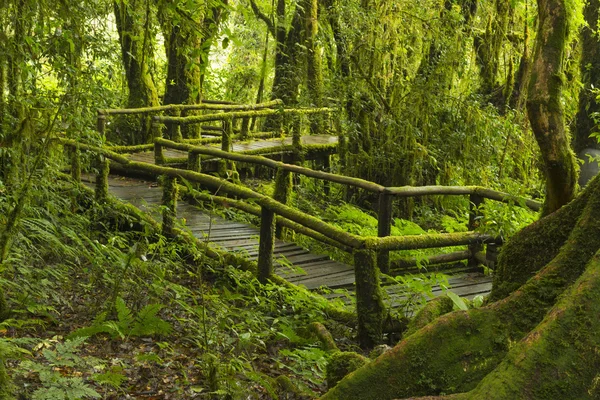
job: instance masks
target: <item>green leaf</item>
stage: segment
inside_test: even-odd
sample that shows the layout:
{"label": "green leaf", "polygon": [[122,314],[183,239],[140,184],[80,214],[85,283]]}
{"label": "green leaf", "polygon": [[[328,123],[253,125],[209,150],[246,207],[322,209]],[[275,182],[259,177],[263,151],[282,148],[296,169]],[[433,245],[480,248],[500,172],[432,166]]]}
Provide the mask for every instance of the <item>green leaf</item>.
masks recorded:
{"label": "green leaf", "polygon": [[449,290],[446,294],[453,302],[456,308],[460,309],[465,311],[469,309],[464,299],[460,297],[456,294],[450,291]]}

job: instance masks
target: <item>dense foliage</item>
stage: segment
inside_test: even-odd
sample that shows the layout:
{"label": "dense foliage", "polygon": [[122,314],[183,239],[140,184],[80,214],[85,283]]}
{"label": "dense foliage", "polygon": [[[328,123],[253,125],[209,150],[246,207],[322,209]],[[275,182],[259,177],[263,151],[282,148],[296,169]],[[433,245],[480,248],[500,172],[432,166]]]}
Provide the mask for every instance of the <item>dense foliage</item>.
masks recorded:
{"label": "dense foliage", "polygon": [[[65,155],[53,140],[61,136],[87,143],[141,144],[151,139],[149,118],[121,117],[109,122],[105,136],[96,132],[96,109],[197,103],[210,98],[248,104],[280,97],[287,106],[332,106],[338,110],[331,119],[311,121],[311,131],[340,135],[339,153],[332,161],[334,171],[388,185],[480,185],[537,198],[555,198],[552,188],[566,193],[548,212],[575,196],[575,169],[568,141],[574,136],[577,150],[596,146],[598,111],[596,102],[598,1],[571,0],[423,0],[174,0],[85,0],[0,0],[0,399],[16,392],[33,399],[119,397],[127,394],[211,398],[309,398],[325,392],[327,361],[341,359],[357,368],[369,360],[357,354],[346,359],[327,346],[321,328],[334,332],[340,350],[357,350],[352,329],[329,318],[324,300],[307,292],[258,282],[248,273],[204,257],[203,253],[160,235],[152,224],[123,209],[99,206],[85,190],[63,179]],[[293,194],[292,205],[346,230],[375,236],[375,199],[360,191],[345,191],[309,184]],[[431,230],[451,232],[464,229],[469,207],[468,201],[434,197],[395,205],[393,235],[419,234]],[[512,207],[496,208],[488,204],[478,230],[508,237],[535,217]],[[414,304],[422,304],[433,283],[422,275],[413,280],[395,277],[416,294],[404,312],[410,316]],[[297,238],[305,246],[317,248],[343,260],[345,256],[306,238]],[[279,129],[277,118],[251,122],[256,130]],[[467,308],[466,302],[450,294],[449,308]],[[391,258],[423,257],[427,252],[407,252]],[[564,19],[552,20],[547,10],[559,10]],[[550,65],[553,72],[545,83],[541,71]],[[182,129],[185,137],[197,137],[196,129]],[[94,164],[83,158],[90,173]],[[560,143],[544,143],[560,136]],[[549,91],[539,91],[549,81]]]}

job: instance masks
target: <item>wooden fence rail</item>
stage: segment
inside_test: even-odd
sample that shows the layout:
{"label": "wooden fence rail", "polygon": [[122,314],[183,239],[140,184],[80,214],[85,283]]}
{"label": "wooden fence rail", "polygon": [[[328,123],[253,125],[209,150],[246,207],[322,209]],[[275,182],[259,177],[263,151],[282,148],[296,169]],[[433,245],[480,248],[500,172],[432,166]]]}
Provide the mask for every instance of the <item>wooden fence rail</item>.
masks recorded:
{"label": "wooden fence rail", "polygon": [[[384,309],[380,287],[379,271],[386,272],[389,267],[389,251],[467,245],[470,251],[460,253],[472,259],[475,251],[485,242],[500,240],[492,235],[473,232],[431,234],[412,236],[389,236],[392,216],[392,202],[395,197],[405,197],[429,195],[469,195],[474,206],[485,198],[524,205],[533,209],[539,209],[539,203],[477,186],[449,187],[433,186],[418,188],[409,187],[397,188],[387,188],[372,182],[313,170],[307,168],[275,161],[263,157],[236,154],[216,149],[190,145],[157,138],[156,145],[187,151],[192,171],[133,161],[116,152],[66,139],[57,139],[66,147],[70,148],[73,179],[79,179],[81,174],[79,158],[82,151],[92,152],[98,157],[100,170],[96,182],[96,197],[101,202],[108,194],[107,178],[110,160],[121,164],[126,168],[166,177],[163,200],[167,211],[163,216],[163,231],[167,234],[172,230],[176,198],[174,180],[180,179],[213,188],[239,199],[251,199],[254,205],[238,200],[225,199],[228,205],[247,211],[251,208],[255,215],[260,213],[261,219],[258,264],[258,279],[264,283],[273,273],[273,250],[276,221],[284,222],[288,227],[346,251],[351,251],[354,257],[357,304],[357,313],[359,324],[359,340],[363,346],[368,346],[377,341],[382,329]],[[199,158],[201,154],[228,160],[264,165],[275,169],[281,178],[292,172],[334,183],[353,186],[379,194],[379,218],[378,237],[363,237],[346,232],[320,219],[286,205],[281,192],[272,198],[221,178],[199,172]],[[472,206],[470,222],[471,229],[478,208]],[[215,195],[210,198],[219,200]]]}

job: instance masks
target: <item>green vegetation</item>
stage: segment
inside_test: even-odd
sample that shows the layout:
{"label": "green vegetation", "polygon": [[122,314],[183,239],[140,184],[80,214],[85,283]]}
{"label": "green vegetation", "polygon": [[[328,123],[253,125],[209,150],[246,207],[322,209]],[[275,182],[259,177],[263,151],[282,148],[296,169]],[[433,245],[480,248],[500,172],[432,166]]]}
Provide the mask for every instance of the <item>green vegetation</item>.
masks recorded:
{"label": "green vegetation", "polygon": [[[0,11],[0,399],[161,398],[256,399],[388,399],[405,397],[530,399],[598,397],[598,250],[600,246],[600,180],[591,180],[585,190],[578,188],[575,152],[599,147],[599,0],[421,0],[126,0],[3,0]],[[174,214],[179,194],[192,195],[207,209],[233,219],[262,225],[258,263],[194,239]],[[304,290],[273,274],[273,235],[354,266],[355,288]],[[162,175],[163,203],[147,215],[109,195],[108,171]],[[469,273],[494,282],[491,295],[462,298],[453,273]],[[281,137],[280,154],[247,140]],[[249,150],[233,160],[223,158],[241,138]],[[452,195],[414,193],[425,187],[454,187]],[[129,158],[132,152],[161,164],[146,166]],[[493,201],[474,185],[500,191]],[[95,193],[79,182],[97,176]],[[319,134],[311,145],[299,140],[309,134]],[[326,171],[338,174],[331,182],[322,180]],[[170,169],[174,164],[187,165],[192,171]],[[288,262],[292,275],[304,272]],[[541,217],[523,206],[541,209]],[[191,149],[189,142],[210,147]]]}

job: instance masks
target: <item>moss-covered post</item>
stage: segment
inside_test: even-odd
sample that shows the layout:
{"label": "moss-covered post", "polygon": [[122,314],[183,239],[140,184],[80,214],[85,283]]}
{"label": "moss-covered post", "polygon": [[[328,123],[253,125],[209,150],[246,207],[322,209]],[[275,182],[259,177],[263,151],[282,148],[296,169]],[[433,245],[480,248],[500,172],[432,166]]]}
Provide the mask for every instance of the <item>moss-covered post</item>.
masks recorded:
{"label": "moss-covered post", "polygon": [[162,214],[162,234],[166,237],[173,237],[173,230],[175,223],[178,192],[177,179],[169,176],[162,176],[163,191],[162,202],[163,207]]}
{"label": "moss-covered post", "polygon": [[[292,184],[292,174],[288,171],[278,168],[276,173],[275,182],[275,187],[273,197],[275,200],[283,204],[287,204],[291,192]],[[275,231],[276,237],[281,239],[283,231],[281,226],[276,226]]]}
{"label": "moss-covered post", "polygon": [[261,210],[260,237],[259,242],[259,251],[257,265],[258,281],[265,284],[272,275],[274,270],[273,265],[274,237],[275,213],[263,206]]}
{"label": "moss-covered post", "polygon": [[[328,173],[331,172],[331,157],[329,153],[328,153],[323,156],[323,170]],[[328,197],[331,191],[331,182],[327,180],[323,180],[323,190],[325,195]]]}
{"label": "moss-covered post", "polygon": [[200,154],[193,151],[194,150],[189,150],[188,153],[188,157],[187,166],[189,170],[196,172],[201,172],[201,159]]}
{"label": "moss-covered post", "polygon": [[292,120],[292,144],[294,157],[295,161],[303,161],[303,150],[301,140],[303,124],[303,119],[301,115],[295,115]]}
{"label": "moss-covered post", "polygon": [[[387,193],[382,193],[379,195],[378,210],[378,237],[383,237],[390,236],[391,232],[393,196]],[[377,256],[377,264],[381,272],[386,274],[389,273],[390,265],[390,258],[388,250],[379,250]]]}
{"label": "moss-covered post", "polygon": [[81,182],[81,164],[80,159],[81,153],[78,145],[70,147],[71,157],[71,178],[77,182]]}
{"label": "moss-covered post", "polygon": [[[171,137],[174,142],[181,142],[183,139],[180,123],[171,123],[172,125],[170,128],[171,133]],[[177,108],[172,111],[172,116],[176,117],[180,117],[181,115],[181,110]]]}
{"label": "moss-covered post", "polygon": [[241,139],[244,140],[248,139],[249,135],[250,125],[250,119],[249,117],[246,117],[242,118],[242,119],[240,135]]}
{"label": "moss-covered post", "polygon": [[[229,152],[231,149],[233,133],[233,128],[232,119],[225,117],[222,121],[222,131],[221,150],[224,151]],[[228,172],[231,168],[231,162],[227,160],[221,159],[218,163],[218,171],[219,175],[223,178],[228,178]]]}
{"label": "moss-covered post", "polygon": [[[469,217],[468,230],[471,231],[475,230],[479,225],[479,220],[481,217],[480,208],[484,200],[480,195],[476,194],[471,194],[469,198],[470,202],[470,208]],[[471,255],[468,261],[468,266],[476,269],[478,262],[475,256],[476,253],[482,250],[482,244],[478,243],[475,243],[468,246]]]}
{"label": "moss-covered post", "polygon": [[161,144],[157,143],[157,140],[162,138],[162,124],[155,119],[154,119],[152,123],[152,133],[154,140],[154,159],[156,165],[163,165],[165,162],[165,157],[164,157]]}
{"label": "moss-covered post", "polygon": [[105,134],[106,119],[106,115],[102,110],[98,110],[97,119],[97,130],[100,135],[100,137],[104,138]]}
{"label": "moss-covered post", "polygon": [[96,176],[95,191],[95,198],[98,203],[103,203],[107,201],[108,195],[108,186],[109,164],[109,160],[101,154],[98,157],[98,172]]}
{"label": "moss-covered post", "polygon": [[355,280],[356,290],[356,302],[358,322],[358,338],[360,346],[365,349],[371,348],[381,341],[383,321],[385,311],[380,286],[379,271],[376,265],[376,261],[375,252],[371,250],[354,250],[354,257]]}

